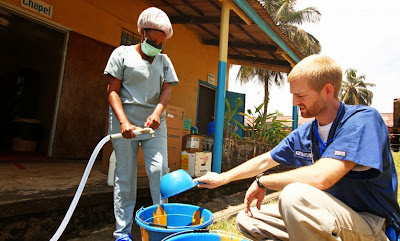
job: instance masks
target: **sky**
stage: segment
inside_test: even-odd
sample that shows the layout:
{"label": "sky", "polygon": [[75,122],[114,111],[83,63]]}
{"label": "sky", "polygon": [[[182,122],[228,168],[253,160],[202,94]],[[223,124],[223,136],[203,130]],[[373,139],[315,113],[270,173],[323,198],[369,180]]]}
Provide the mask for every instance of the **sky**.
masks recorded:
{"label": "sky", "polygon": [[[372,106],[382,113],[393,113],[393,99],[400,97],[400,25],[400,0],[383,0],[379,1],[365,0],[338,0],[334,1],[308,0],[296,0],[296,9],[302,9],[306,7],[315,7],[322,15],[319,23],[300,25],[303,29],[315,36],[320,42],[322,49],[321,54],[327,55],[338,61],[344,71],[349,68],[353,68],[357,70],[358,75],[365,74],[365,82],[375,83],[376,87],[368,87],[374,94]],[[259,105],[263,100],[264,95],[262,86],[255,84],[240,85],[235,79],[240,66],[233,66],[229,73],[229,86],[227,90],[246,94],[246,110]],[[268,106],[269,112],[278,110],[285,115],[292,115],[292,97],[289,91],[289,85],[287,82],[281,89],[275,86],[271,87],[270,102]]]}

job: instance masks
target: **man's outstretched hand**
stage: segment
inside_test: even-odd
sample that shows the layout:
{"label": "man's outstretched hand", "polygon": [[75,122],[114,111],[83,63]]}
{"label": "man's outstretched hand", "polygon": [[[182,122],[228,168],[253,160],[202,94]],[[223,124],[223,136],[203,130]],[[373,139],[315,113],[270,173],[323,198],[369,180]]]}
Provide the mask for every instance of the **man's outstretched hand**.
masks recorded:
{"label": "man's outstretched hand", "polygon": [[193,180],[199,182],[198,187],[201,188],[206,188],[213,189],[218,187],[227,183],[225,176],[223,174],[219,174],[214,172],[208,172],[203,176],[199,177]]}

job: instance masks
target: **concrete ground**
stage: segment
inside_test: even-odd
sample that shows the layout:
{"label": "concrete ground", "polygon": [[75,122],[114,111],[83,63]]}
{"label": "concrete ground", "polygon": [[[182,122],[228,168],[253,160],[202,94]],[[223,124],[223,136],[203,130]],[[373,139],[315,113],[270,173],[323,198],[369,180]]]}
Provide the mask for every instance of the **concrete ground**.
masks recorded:
{"label": "concrete ground", "polygon": [[[0,160],[0,240],[48,240],[56,231],[66,213],[84,173],[88,160],[55,160],[43,158],[38,158],[31,160],[20,160],[16,159],[6,160]],[[92,168],[81,198],[73,215],[63,235],[60,240],[65,240],[87,234],[113,222],[112,187],[107,185],[107,175],[101,172],[101,160],[97,160]],[[147,180],[138,179],[139,186],[145,187],[138,191],[138,205],[145,206],[149,205],[149,193],[147,189]]]}
{"label": "concrete ground", "polygon": [[[69,194],[71,191],[76,190],[82,177],[87,163],[85,161],[67,160],[50,160],[30,161],[0,161],[0,191],[3,195],[0,196],[0,202],[8,202],[26,200],[32,199],[52,193],[52,196],[58,195]],[[96,163],[91,172],[87,184],[85,188],[85,192],[94,192],[97,188],[113,190],[106,185],[107,176],[100,171],[100,165]]]}
{"label": "concrete ground", "polygon": [[[41,159],[39,160],[14,160],[10,161],[0,160],[0,240],[49,240],[60,224],[74,196],[87,164],[87,160],[63,160]],[[60,240],[88,240],[114,240],[112,234],[114,227],[114,221],[112,203],[112,187],[107,185],[107,175],[101,172],[101,161],[97,160],[93,167],[81,198],[75,211],[64,233]],[[243,208],[244,192],[253,180],[246,180],[212,190],[196,188],[168,199],[170,203],[188,203],[209,209],[214,214],[215,220],[234,214]],[[151,201],[146,180],[141,178],[138,182],[138,193],[137,208],[151,206]],[[134,223],[133,234],[136,240],[140,240],[141,235],[138,226]]]}

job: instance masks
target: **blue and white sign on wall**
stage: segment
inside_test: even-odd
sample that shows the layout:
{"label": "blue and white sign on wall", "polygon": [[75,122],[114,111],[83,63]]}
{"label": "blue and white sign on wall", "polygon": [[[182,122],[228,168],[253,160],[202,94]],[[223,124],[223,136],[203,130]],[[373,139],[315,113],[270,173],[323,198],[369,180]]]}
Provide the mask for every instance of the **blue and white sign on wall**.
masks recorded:
{"label": "blue and white sign on wall", "polygon": [[211,85],[215,85],[215,75],[209,72],[208,73],[208,83],[213,84]]}
{"label": "blue and white sign on wall", "polygon": [[21,0],[20,3],[21,6],[25,8],[35,12],[39,14],[47,17],[52,18],[53,8],[53,6],[46,3],[42,1],[38,0]]}

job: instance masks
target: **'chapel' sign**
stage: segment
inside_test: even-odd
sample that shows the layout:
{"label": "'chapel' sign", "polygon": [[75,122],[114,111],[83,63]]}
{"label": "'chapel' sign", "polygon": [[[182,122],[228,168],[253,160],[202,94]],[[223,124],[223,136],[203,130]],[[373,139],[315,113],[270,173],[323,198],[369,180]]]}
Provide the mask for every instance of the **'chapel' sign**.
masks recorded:
{"label": "'chapel' sign", "polygon": [[42,1],[38,0],[21,0],[20,3],[21,6],[25,8],[47,17],[52,18],[53,6],[46,3]]}

